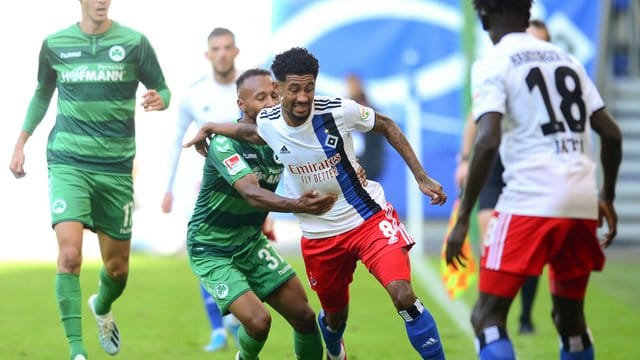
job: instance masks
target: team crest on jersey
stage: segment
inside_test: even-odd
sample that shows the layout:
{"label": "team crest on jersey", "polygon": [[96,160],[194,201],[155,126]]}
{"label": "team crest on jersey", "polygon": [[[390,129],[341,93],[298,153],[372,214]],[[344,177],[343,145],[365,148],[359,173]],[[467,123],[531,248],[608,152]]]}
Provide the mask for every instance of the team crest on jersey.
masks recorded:
{"label": "team crest on jersey", "polygon": [[230,175],[234,175],[238,173],[240,171],[246,168],[246,164],[242,161],[241,162],[241,158],[239,154],[235,154],[223,160],[223,162],[227,168]]}
{"label": "team crest on jersey", "polygon": [[216,298],[221,299],[222,299],[228,296],[229,293],[229,289],[228,285],[224,284],[218,284],[215,286],[215,290]]}
{"label": "team crest on jersey", "polygon": [[122,46],[118,45],[117,45],[110,47],[108,54],[110,59],[115,62],[119,62],[123,60],[125,56],[125,50]]}
{"label": "team crest on jersey", "polygon": [[275,163],[280,164],[282,164],[282,162],[279,158],[277,154],[274,153],[273,155],[273,159]]}
{"label": "team crest on jersey", "polygon": [[360,105],[358,105],[359,110],[361,118],[363,119],[367,119],[370,115],[370,113],[369,109]]}
{"label": "team crest on jersey", "polygon": [[338,143],[339,138],[337,136],[333,135],[327,135],[324,145],[331,148],[335,149]]}
{"label": "team crest on jersey", "polygon": [[67,205],[65,201],[62,199],[58,199],[54,201],[52,205],[52,212],[55,214],[60,214],[67,210]]}
{"label": "team crest on jersey", "polygon": [[309,282],[311,286],[315,286],[317,285],[317,281],[311,272],[309,272],[308,275]]}

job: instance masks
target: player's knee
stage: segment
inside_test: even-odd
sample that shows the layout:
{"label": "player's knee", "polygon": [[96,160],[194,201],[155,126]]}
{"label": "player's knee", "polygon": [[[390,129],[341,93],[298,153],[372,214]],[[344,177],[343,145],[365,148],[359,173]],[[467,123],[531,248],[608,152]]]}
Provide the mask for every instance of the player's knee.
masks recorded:
{"label": "player's knee", "polygon": [[551,316],[552,320],[557,330],[558,328],[558,331],[561,327],[561,319],[559,313],[555,307],[553,309],[552,307]]}
{"label": "player's knee", "polygon": [[413,291],[409,282],[404,280],[397,280],[393,281],[387,285],[387,290],[388,290],[394,305],[398,311],[406,310],[412,307],[415,303],[416,297]]}
{"label": "player's knee", "polygon": [[58,271],[62,273],[79,273],[81,266],[82,261],[82,257],[81,250],[75,247],[67,246],[68,247],[61,248],[58,255]]}
{"label": "player's knee", "polygon": [[554,308],[551,313],[552,320],[559,334],[563,336],[566,336],[584,333],[587,329],[586,320],[583,312],[577,310],[565,312],[558,311],[557,308]]}
{"label": "player's knee", "polygon": [[129,256],[119,256],[121,257],[116,257],[109,259],[105,261],[104,266],[108,274],[112,279],[117,280],[124,280],[127,278],[129,270]]}
{"label": "player's knee", "polygon": [[487,327],[496,325],[504,328],[505,324],[502,319],[503,317],[493,309],[490,307],[484,306],[479,302],[477,302],[474,307],[471,313],[471,322],[472,326],[477,334],[483,331]]}
{"label": "player's knee", "polygon": [[301,308],[301,311],[298,311],[290,321],[294,330],[303,333],[311,333],[315,331],[316,327],[316,315],[314,311],[308,305]]}
{"label": "player's knee", "polygon": [[346,323],[348,316],[348,311],[346,308],[340,311],[333,313],[329,312],[325,312],[324,321],[329,328],[334,329],[341,329]]}
{"label": "player's knee", "polygon": [[471,312],[470,321],[474,330],[476,334],[480,333],[484,328],[483,319],[482,321],[483,315],[482,317],[481,311],[478,305],[476,304]]}
{"label": "player's knee", "polygon": [[244,329],[249,335],[255,339],[260,340],[266,339],[268,335],[270,329],[271,323],[271,316],[266,310],[254,313],[248,321],[243,322]]}
{"label": "player's knee", "polygon": [[105,262],[104,266],[111,279],[118,281],[126,281],[127,277],[129,274],[129,262],[115,259]]}

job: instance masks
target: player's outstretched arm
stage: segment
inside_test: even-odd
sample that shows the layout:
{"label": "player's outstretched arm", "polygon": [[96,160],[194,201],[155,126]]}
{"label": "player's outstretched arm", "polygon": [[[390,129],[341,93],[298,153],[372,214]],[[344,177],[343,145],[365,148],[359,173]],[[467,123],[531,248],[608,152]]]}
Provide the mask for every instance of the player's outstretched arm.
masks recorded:
{"label": "player's outstretched arm", "polygon": [[462,251],[462,247],[469,228],[469,220],[473,207],[488,176],[497,152],[501,139],[500,123],[502,118],[502,114],[495,112],[489,112],[480,117],[477,124],[477,133],[472,156],[469,166],[469,176],[467,180],[459,207],[457,220],[448,238],[445,251],[447,264],[460,265],[464,266]]}
{"label": "player's outstretched arm", "polygon": [[599,224],[601,227],[605,219],[608,226],[608,231],[604,236],[602,243],[603,247],[609,246],[613,241],[617,233],[617,215],[614,207],[615,193],[615,188],[620,164],[622,157],[622,137],[620,128],[612,117],[605,108],[603,108],[593,113],[591,117],[591,126],[594,131],[599,134],[601,141],[600,157],[603,173],[603,184],[600,192],[599,211]]}
{"label": "player's outstretched arm", "polygon": [[264,140],[258,135],[256,124],[242,123],[216,123],[210,122],[203,125],[195,136],[188,142],[183,145],[184,149],[195,145],[197,151],[202,155],[206,157],[208,147],[207,140],[214,134],[220,134],[240,141],[244,141],[255,144],[261,145],[265,144]]}
{"label": "player's outstretched arm", "polygon": [[413,174],[418,184],[420,189],[423,193],[431,198],[431,205],[443,205],[446,201],[447,197],[440,183],[429,177],[417,158],[410,144],[398,126],[392,119],[385,115],[376,112],[375,124],[372,130],[373,131],[383,134],[387,140],[401,156]]}
{"label": "player's outstretched arm", "polygon": [[328,194],[320,195],[316,190],[306,191],[298,200],[280,196],[268,190],[261,187],[256,176],[251,174],[241,178],[233,184],[234,188],[239,192],[241,196],[253,206],[265,210],[279,212],[306,213],[317,215],[325,212],[331,209],[337,198],[337,194]]}

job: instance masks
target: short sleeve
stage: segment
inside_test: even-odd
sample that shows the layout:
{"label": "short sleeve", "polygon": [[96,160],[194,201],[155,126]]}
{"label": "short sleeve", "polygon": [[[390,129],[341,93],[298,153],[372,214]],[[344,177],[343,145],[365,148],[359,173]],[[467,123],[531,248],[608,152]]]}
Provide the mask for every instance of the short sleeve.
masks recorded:
{"label": "short sleeve", "polygon": [[222,177],[231,185],[240,179],[252,173],[252,169],[243,158],[241,149],[236,141],[221,135],[217,135],[212,138],[209,148],[209,152],[206,161],[217,170]]}
{"label": "short sleeve", "polygon": [[375,112],[372,108],[358,104],[358,103],[350,99],[343,99],[344,122],[347,129],[350,130],[355,130],[361,132],[368,132],[375,126]]}
{"label": "short sleeve", "polygon": [[472,108],[473,119],[477,121],[479,117],[488,112],[497,112],[503,114],[506,112],[506,99],[507,97],[505,79],[506,70],[496,62],[489,61],[488,59],[482,59],[475,62],[472,67],[471,78]]}

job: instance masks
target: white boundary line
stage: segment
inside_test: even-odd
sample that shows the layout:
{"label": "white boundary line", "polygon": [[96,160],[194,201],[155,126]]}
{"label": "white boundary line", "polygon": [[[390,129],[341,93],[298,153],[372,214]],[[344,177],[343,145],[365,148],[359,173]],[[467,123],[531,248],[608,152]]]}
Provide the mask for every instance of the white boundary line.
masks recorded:
{"label": "white boundary line", "polygon": [[[411,263],[412,269],[420,283],[422,287],[435,302],[442,308],[457,327],[470,338],[474,338],[474,333],[470,323],[470,317],[471,313],[469,308],[461,299],[453,300],[449,299],[441,279],[431,265],[429,265],[425,256],[421,255],[414,255],[411,259]],[[432,315],[437,319],[437,314]]]}

